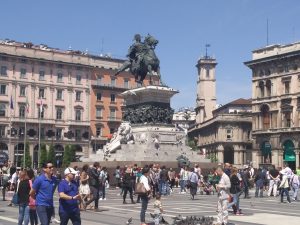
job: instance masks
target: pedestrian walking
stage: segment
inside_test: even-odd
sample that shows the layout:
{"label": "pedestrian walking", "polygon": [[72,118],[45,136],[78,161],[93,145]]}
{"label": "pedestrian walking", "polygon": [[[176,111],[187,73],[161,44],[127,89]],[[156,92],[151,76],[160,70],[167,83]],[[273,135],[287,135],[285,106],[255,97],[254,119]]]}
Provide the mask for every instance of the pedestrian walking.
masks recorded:
{"label": "pedestrian walking", "polygon": [[144,167],[142,170],[142,175],[139,180],[139,183],[142,183],[144,187],[147,192],[146,194],[141,195],[141,203],[142,201],[141,208],[140,217],[141,225],[148,225],[145,222],[145,216],[147,209],[149,200],[149,196],[151,189],[149,185],[148,176],[149,178],[149,171],[150,173],[149,167]]}
{"label": "pedestrian walking", "polygon": [[85,202],[89,199],[90,195],[90,188],[88,183],[89,177],[87,173],[87,167],[83,168],[81,173],[80,176],[80,184],[79,188],[80,200],[80,208],[83,209],[83,201]]}
{"label": "pedestrian walking", "polygon": [[133,195],[132,180],[132,172],[130,168],[128,167],[125,172],[123,179],[123,191],[124,189],[123,198],[123,204],[127,204],[126,199],[128,191],[129,192],[131,201],[132,204],[136,204],[135,203],[133,199]]}
{"label": "pedestrian walking", "polygon": [[28,225],[29,223],[29,198],[30,188],[29,179],[27,174],[25,170],[21,170],[19,174],[19,181],[17,185],[17,190],[16,192],[18,196],[19,204],[19,212],[18,225],[22,225],[24,222],[24,225]]}
{"label": "pedestrian walking", "polygon": [[255,177],[255,184],[256,186],[255,197],[259,197],[258,196],[262,198],[263,197],[263,193],[264,183],[266,178],[266,174],[265,173],[262,169],[263,168],[259,168],[258,171],[258,172]]}
{"label": "pedestrian walking", "polygon": [[199,177],[198,179],[198,175],[195,171],[194,168],[192,168],[190,169],[189,180],[188,180],[190,191],[192,201],[193,199],[194,201],[194,198],[197,192]]}
{"label": "pedestrian walking", "polygon": [[293,174],[290,180],[290,187],[292,188],[293,192],[293,201],[296,201],[297,199],[299,189],[300,185],[299,176],[297,174]]}
{"label": "pedestrian walking", "polygon": [[219,166],[216,171],[217,175],[220,176],[220,180],[216,187],[218,194],[217,213],[218,211],[217,224],[220,225],[226,225],[228,222],[228,199],[229,195],[228,195],[231,185],[229,177],[224,173],[223,168]]}
{"label": "pedestrian walking", "polygon": [[80,200],[80,196],[78,188],[78,184],[74,179],[77,173],[73,168],[67,167],[64,172],[65,178],[66,179],[61,180],[61,181],[58,186],[59,200],[59,211],[60,221],[61,221],[60,225],[68,225],[68,221],[71,220],[73,225],[81,225],[80,211],[79,208],[78,204],[78,200]]}
{"label": "pedestrian walking", "polygon": [[240,183],[241,185],[241,181],[238,176],[238,171],[236,167],[233,167],[231,171],[230,181],[231,185],[230,189],[230,193],[232,196],[233,200],[232,202],[228,204],[228,209],[229,209],[234,206],[234,214],[238,215],[242,215],[239,205],[240,201],[241,188]]}
{"label": "pedestrian walking", "polygon": [[283,203],[283,198],[285,194],[287,196],[287,200],[290,204],[291,202],[289,194],[289,188],[288,175],[286,174],[286,170],[282,170],[281,172],[280,170],[280,173],[282,177],[281,182],[279,187],[281,190],[281,203]]}
{"label": "pedestrian walking", "polygon": [[[36,203],[35,199],[33,199],[30,195],[29,200],[29,212],[30,224],[33,225],[37,225],[38,223],[38,219],[36,209]],[[32,188],[32,185],[34,181],[35,175],[34,176],[34,171],[32,169],[28,169],[30,170],[27,170],[27,174],[29,179],[30,189]]]}
{"label": "pedestrian walking", "polygon": [[49,225],[51,217],[53,213],[54,208],[53,205],[53,194],[56,187],[57,182],[56,177],[53,176],[53,164],[51,163],[46,163],[42,165],[43,171],[40,176],[37,177],[34,181],[30,192],[30,196],[36,199],[36,208],[38,216],[40,220],[41,225]]}
{"label": "pedestrian walking", "polygon": [[99,190],[100,186],[99,177],[99,172],[100,166],[99,162],[95,162],[92,168],[89,168],[88,172],[89,178],[89,184],[90,190],[92,194],[92,198],[86,202],[83,201],[84,209],[92,202],[94,201],[95,206],[94,210],[97,211],[98,211],[99,197]]}
{"label": "pedestrian walking", "polygon": [[108,175],[106,167],[103,167],[100,172],[99,177],[100,189],[100,193],[101,195],[100,200],[106,200],[106,184],[108,177]]}

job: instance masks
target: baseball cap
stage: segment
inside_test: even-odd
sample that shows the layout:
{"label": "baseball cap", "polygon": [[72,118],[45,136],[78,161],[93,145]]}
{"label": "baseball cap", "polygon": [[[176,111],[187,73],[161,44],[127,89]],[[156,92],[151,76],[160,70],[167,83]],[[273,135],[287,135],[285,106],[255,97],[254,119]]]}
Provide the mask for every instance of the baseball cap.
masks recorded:
{"label": "baseball cap", "polygon": [[64,174],[66,175],[71,173],[75,175],[78,173],[73,169],[74,168],[69,167],[65,169]]}

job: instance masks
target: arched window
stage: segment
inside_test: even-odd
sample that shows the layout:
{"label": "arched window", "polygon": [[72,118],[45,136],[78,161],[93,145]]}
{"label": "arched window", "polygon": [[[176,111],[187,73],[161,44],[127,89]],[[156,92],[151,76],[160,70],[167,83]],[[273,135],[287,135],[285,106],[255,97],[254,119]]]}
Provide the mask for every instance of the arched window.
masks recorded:
{"label": "arched window", "polygon": [[270,114],[268,105],[264,105],[261,107],[262,121],[262,126],[263,130],[266,130],[270,128]]}
{"label": "arched window", "polygon": [[265,93],[264,92],[264,83],[265,82],[261,81],[260,80],[259,85],[260,97],[264,97]]}
{"label": "arched window", "polygon": [[272,92],[271,93],[271,88],[272,84],[271,80],[267,80],[266,83],[266,94],[269,98],[270,97]]}

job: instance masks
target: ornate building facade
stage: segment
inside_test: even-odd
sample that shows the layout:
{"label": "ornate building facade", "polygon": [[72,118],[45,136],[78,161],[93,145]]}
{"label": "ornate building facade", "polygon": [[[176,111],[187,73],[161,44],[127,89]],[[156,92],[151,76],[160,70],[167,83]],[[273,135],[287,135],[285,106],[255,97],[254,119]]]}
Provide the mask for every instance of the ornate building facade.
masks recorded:
{"label": "ornate building facade", "polygon": [[288,162],[293,169],[299,166],[300,126],[300,73],[300,42],[292,44],[284,45],[273,45],[252,51],[252,60],[244,63],[252,70],[252,94],[253,138],[254,142],[253,151],[253,160],[257,165],[261,163],[271,163],[277,166],[283,166],[284,161]]}
{"label": "ornate building facade", "polygon": [[195,138],[196,138],[198,147],[199,147],[203,154],[215,161],[221,163],[230,163],[239,166],[251,162],[251,147],[252,149],[251,130],[252,121],[251,116],[251,100],[243,99],[238,99],[216,109],[212,113],[213,117],[200,124],[197,124],[189,130],[189,136]]}

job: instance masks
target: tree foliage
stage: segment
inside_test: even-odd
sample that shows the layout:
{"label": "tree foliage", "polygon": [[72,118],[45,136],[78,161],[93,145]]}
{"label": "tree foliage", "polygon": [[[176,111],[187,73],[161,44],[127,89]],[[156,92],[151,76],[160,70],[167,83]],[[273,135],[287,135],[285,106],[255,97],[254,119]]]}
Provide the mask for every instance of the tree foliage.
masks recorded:
{"label": "tree foliage", "polygon": [[30,143],[26,142],[25,147],[25,167],[24,164],[24,154],[21,160],[21,167],[26,168],[31,168],[32,166],[32,158],[30,154],[29,148],[29,144]]}
{"label": "tree foliage", "polygon": [[55,155],[54,146],[51,144],[49,147],[48,155],[47,160],[48,158],[48,162],[51,162],[54,166],[56,162],[55,161]]}
{"label": "tree foliage", "polygon": [[74,145],[66,145],[65,147],[63,159],[62,165],[63,167],[67,167],[69,166],[71,162],[75,161],[75,149],[76,149]]}
{"label": "tree foliage", "polygon": [[45,144],[41,144],[40,155],[40,161],[39,159],[40,165],[38,166],[40,166],[45,163],[47,163],[48,157],[46,146]]}

